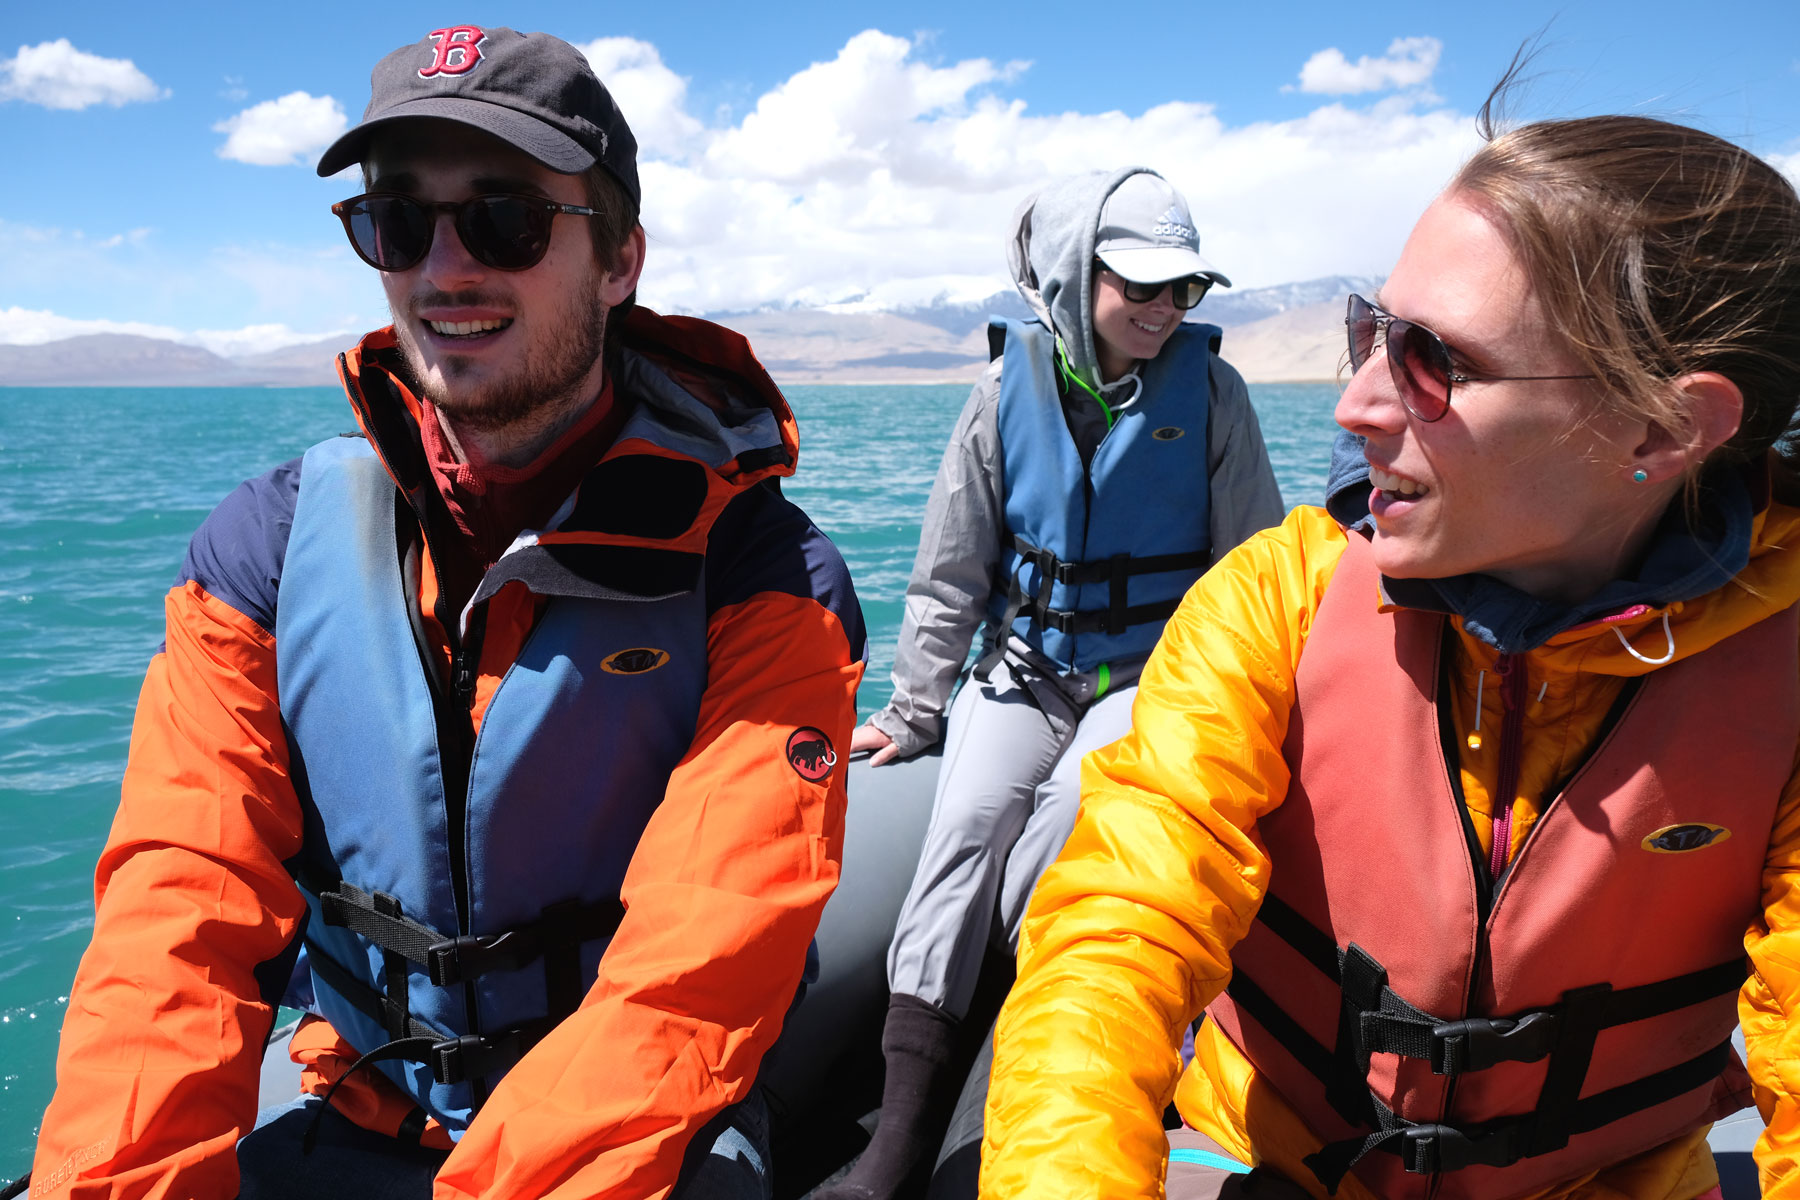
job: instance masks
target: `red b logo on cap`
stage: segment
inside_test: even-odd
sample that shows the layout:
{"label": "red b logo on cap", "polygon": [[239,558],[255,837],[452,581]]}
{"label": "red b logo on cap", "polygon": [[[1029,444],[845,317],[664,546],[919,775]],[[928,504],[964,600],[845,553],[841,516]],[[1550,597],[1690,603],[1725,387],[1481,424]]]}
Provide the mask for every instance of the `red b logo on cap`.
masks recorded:
{"label": "red b logo on cap", "polygon": [[480,45],[485,39],[485,31],[473,25],[459,25],[431,31],[428,36],[436,40],[435,57],[432,63],[418,72],[420,77],[427,78],[442,74],[461,75],[472,69],[481,59]]}

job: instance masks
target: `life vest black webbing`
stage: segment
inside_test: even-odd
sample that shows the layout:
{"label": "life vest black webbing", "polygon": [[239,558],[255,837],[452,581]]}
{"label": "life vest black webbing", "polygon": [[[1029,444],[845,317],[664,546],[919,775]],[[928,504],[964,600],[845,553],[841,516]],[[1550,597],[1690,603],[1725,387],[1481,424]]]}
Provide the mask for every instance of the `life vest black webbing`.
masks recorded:
{"label": "life vest black webbing", "polygon": [[[1477,1164],[1500,1166],[1563,1148],[1571,1137],[1672,1099],[1715,1078],[1729,1061],[1730,1040],[1691,1060],[1580,1100],[1595,1041],[1603,1029],[1678,1010],[1738,990],[1747,975],[1747,963],[1740,957],[1677,977],[1615,991],[1606,983],[1566,991],[1557,1006],[1502,1017],[1443,1020],[1414,1007],[1387,986],[1385,969],[1353,942],[1344,950],[1277,896],[1265,895],[1258,919],[1339,987],[1342,1001],[1335,1051],[1324,1047],[1243,972],[1235,971],[1226,993],[1325,1085],[1328,1100],[1347,1122],[1376,1130],[1371,1135],[1330,1144],[1306,1161],[1331,1192],[1360,1157],[1377,1148],[1402,1155],[1409,1172],[1432,1173]],[[1538,1099],[1530,1112],[1469,1127],[1413,1124],[1393,1114],[1367,1086],[1368,1063],[1375,1052],[1429,1061],[1434,1073],[1452,1076],[1506,1062],[1550,1061]]]}
{"label": "life vest black webbing", "polygon": [[[1133,606],[1128,603],[1130,577],[1193,569],[1204,570],[1210,563],[1210,553],[1201,551],[1149,556],[1115,555],[1103,560],[1069,562],[1015,534],[1012,539],[1020,560],[1011,572],[1007,603],[995,633],[995,646],[977,665],[975,674],[985,680],[1000,657],[1009,632],[1021,616],[1035,621],[1039,627],[1071,636],[1100,633],[1116,637],[1130,626],[1166,620],[1179,608],[1180,597]],[[1085,610],[1055,609],[1050,604],[1054,584],[1078,585],[1108,583],[1110,604],[1105,609]],[[1026,563],[1038,567],[1039,583],[1035,595],[1025,596],[1020,575]]]}
{"label": "life vest black webbing", "polygon": [[[584,943],[612,937],[625,913],[617,897],[593,903],[571,900],[546,907],[536,922],[493,935],[447,935],[404,914],[397,899],[340,881],[317,894],[326,925],[345,927],[378,947],[384,956],[385,991],[370,986],[309,941],[309,962],[330,987],[385,1028],[392,1044],[408,1043],[404,1050],[383,1049],[383,1055],[430,1063],[436,1080],[447,1085],[508,1069],[551,1028],[576,1010],[584,993],[580,950]],[[408,961],[423,967],[434,986],[449,987],[494,970],[519,970],[541,958],[545,967],[546,1015],[492,1035],[451,1035],[413,1018],[408,1002]]]}

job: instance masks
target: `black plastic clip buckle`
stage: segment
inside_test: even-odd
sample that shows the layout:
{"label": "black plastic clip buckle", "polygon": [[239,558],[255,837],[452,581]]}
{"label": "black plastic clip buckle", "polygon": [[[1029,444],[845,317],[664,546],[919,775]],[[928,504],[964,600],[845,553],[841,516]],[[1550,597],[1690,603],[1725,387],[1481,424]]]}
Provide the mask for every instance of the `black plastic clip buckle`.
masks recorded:
{"label": "black plastic clip buckle", "polygon": [[1474,1165],[1506,1167],[1523,1157],[1518,1148],[1521,1144],[1518,1125],[1494,1128],[1474,1136],[1461,1128],[1440,1124],[1425,1124],[1406,1127],[1399,1154],[1408,1173],[1431,1174],[1458,1170]]}
{"label": "black plastic clip buckle", "polygon": [[436,1043],[430,1049],[430,1063],[434,1079],[440,1084],[451,1085],[462,1083],[473,1075],[481,1073],[477,1061],[487,1048],[486,1040],[478,1035],[465,1034]]}
{"label": "black plastic clip buckle", "polygon": [[1557,1031],[1556,1013],[1543,1011],[1526,1014],[1518,1018],[1473,1018],[1439,1024],[1432,1029],[1431,1061],[1433,1073],[1444,1075],[1489,1068],[1501,1062],[1535,1062],[1547,1056],[1553,1048]]}
{"label": "black plastic clip buckle", "polygon": [[496,936],[460,935],[435,944],[427,949],[427,971],[434,985],[442,987],[462,982],[498,968],[516,969],[531,957],[531,952],[520,931],[510,931]]}

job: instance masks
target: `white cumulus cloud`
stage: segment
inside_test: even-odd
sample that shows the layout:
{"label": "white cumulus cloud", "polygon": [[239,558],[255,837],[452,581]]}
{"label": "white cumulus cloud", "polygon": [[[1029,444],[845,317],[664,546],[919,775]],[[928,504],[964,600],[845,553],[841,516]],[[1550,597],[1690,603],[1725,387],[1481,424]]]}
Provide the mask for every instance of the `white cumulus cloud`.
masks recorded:
{"label": "white cumulus cloud", "polygon": [[198,346],[225,357],[265,352],[347,334],[348,330],[327,330],[319,332],[299,332],[282,323],[254,324],[237,329],[185,331],[172,326],[146,322],[72,318],[47,310],[32,310],[14,306],[0,309],[0,345],[38,345],[78,336],[98,334],[128,334]]}
{"label": "white cumulus cloud", "polygon": [[69,318],[47,310],[32,310],[14,306],[0,309],[0,344],[19,345],[37,345],[81,335],[105,333],[127,334],[171,340],[182,340],[185,336],[182,331],[170,326],[140,322]]}
{"label": "white cumulus cloud", "polygon": [[638,141],[640,159],[674,155],[687,148],[702,131],[702,123],[685,111],[687,80],[667,67],[654,44],[627,37],[606,37],[578,47],[609,90]]}
{"label": "white cumulus cloud", "polygon": [[30,46],[21,46],[14,57],[0,60],[0,99],[18,100],[60,110],[81,110],[100,103],[118,107],[129,103],[159,100],[169,95],[129,59],[106,58],[76,49],[68,39],[63,38]]}
{"label": "white cumulus cloud", "polygon": [[[979,299],[1011,287],[1004,252],[1013,212],[1024,197],[1070,171],[1143,165],[1162,171],[1189,198],[1207,257],[1244,289],[1341,274],[1385,275],[1418,215],[1478,143],[1472,118],[1416,87],[1367,101],[1323,99],[1293,119],[1234,124],[1201,99],[1171,101],[1137,111],[1036,110],[1013,92],[1024,65],[986,57],[943,62],[913,40],[870,29],[847,40],[829,60],[800,65],[735,114],[694,104],[694,87],[647,42],[606,38],[585,47],[646,147],[640,164],[649,255],[641,295],[652,308],[724,313],[773,305],[833,305],[852,311]],[[140,305],[113,315],[159,321],[182,312],[193,329],[229,332],[241,323],[327,331],[382,323],[380,282],[330,230],[184,255],[158,235],[103,248],[101,238],[0,224],[0,260],[8,263],[8,301],[40,308],[61,306],[34,297],[71,295],[71,278]],[[226,131],[245,162],[284,162],[317,150],[347,124],[335,101],[298,94],[241,112]],[[251,150],[251,133],[261,129],[264,149]]]}
{"label": "white cumulus cloud", "polygon": [[717,312],[791,303],[869,307],[924,303],[935,297],[976,299],[1010,287],[1003,254],[1011,215],[1022,197],[1068,171],[1142,164],[1162,171],[1192,202],[1208,256],[1242,286],[1266,285],[1339,273],[1385,274],[1417,215],[1477,143],[1472,121],[1416,92],[1387,98],[1365,109],[1332,102],[1292,121],[1229,125],[1206,103],[1177,100],[1137,113],[1036,112],[1004,92],[1025,66],[982,59],[934,65],[907,39],[869,30],[850,39],[832,60],[809,65],[765,93],[739,121],[716,119],[683,139],[684,150],[643,162],[644,221],[652,242],[642,295],[653,306]]}
{"label": "white cumulus cloud", "polygon": [[1407,37],[1393,40],[1383,57],[1361,56],[1353,63],[1335,46],[1313,54],[1301,68],[1299,88],[1302,92],[1335,95],[1357,94],[1413,87],[1425,84],[1434,73],[1442,53],[1442,43],[1435,37]]}
{"label": "white cumulus cloud", "polygon": [[348,335],[351,331],[346,329],[305,332],[297,331],[282,323],[264,323],[228,330],[199,330],[181,336],[180,340],[195,344],[224,357],[263,353],[295,345],[310,343],[331,337]]}
{"label": "white cumulus cloud", "polygon": [[1767,161],[1791,180],[1800,189],[1800,149],[1792,153],[1773,153],[1765,156]]}
{"label": "white cumulus cloud", "polygon": [[343,106],[331,96],[316,97],[298,90],[274,100],[258,103],[213,126],[214,131],[227,134],[226,142],[215,151],[222,158],[260,166],[277,166],[310,162],[349,127]]}

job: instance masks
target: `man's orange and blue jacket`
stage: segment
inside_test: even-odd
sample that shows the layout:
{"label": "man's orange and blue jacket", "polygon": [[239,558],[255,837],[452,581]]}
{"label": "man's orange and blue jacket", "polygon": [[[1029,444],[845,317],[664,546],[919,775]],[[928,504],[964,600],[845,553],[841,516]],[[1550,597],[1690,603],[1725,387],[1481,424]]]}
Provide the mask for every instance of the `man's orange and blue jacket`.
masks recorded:
{"label": "man's orange and blue jacket", "polygon": [[119,813],[96,874],[97,929],[73,987],[33,1177],[33,1196],[232,1197],[238,1190],[235,1144],[255,1118],[261,1051],[280,1001],[304,996],[312,1012],[290,1046],[310,1090],[324,1091],[358,1055],[399,1039],[484,1034],[463,1063],[393,1060],[350,1077],[332,1102],[356,1122],[453,1150],[436,1180],[437,1196],[665,1196],[697,1130],[749,1091],[800,983],[818,917],[838,878],[846,796],[833,747],[847,745],[863,658],[864,627],[845,567],[829,541],[778,491],[798,452],[793,415],[741,339],[707,323],[634,311],[609,379],[623,429],[546,528],[521,534],[462,606],[441,583],[450,525],[419,443],[423,407],[400,378],[391,330],[371,335],[340,364],[363,434],[332,441],[240,488],[199,529],[167,606],[167,635],[141,693]]}

